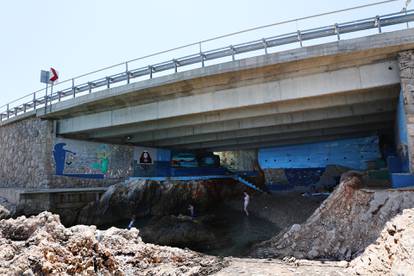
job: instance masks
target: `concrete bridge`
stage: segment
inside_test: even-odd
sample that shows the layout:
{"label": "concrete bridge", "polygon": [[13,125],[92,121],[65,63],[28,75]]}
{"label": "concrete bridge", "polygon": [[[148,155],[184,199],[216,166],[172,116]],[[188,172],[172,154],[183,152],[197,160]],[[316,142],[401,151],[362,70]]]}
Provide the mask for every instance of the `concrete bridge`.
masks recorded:
{"label": "concrete bridge", "polygon": [[44,115],[44,110],[37,110],[37,117],[56,121],[56,134],[63,137],[85,140],[152,147],[188,149],[207,149],[215,151],[257,148],[279,145],[305,143],[343,137],[351,137],[393,131],[401,80],[398,53],[414,48],[414,29],[399,31],[346,40],[245,59],[174,74],[105,90],[55,104]]}
{"label": "concrete bridge", "polygon": [[[161,155],[166,150],[194,150],[227,151],[259,150],[268,148],[370,136],[393,137],[402,162],[408,162],[408,170],[412,172],[414,168],[412,155],[414,74],[414,29],[405,29],[334,42],[236,60],[132,83],[106,89],[63,101],[59,98],[67,92],[58,93],[59,99],[51,98],[52,104],[36,109],[36,102],[23,106],[25,112],[20,113],[21,108],[14,109],[16,116],[0,121],[0,136],[3,142],[0,146],[0,181],[4,187],[4,194],[9,194],[11,189],[33,190],[40,189],[88,189],[92,187],[103,187],[131,176],[137,148],[159,149],[155,154],[160,161],[169,161]],[[6,117],[12,114],[8,108]],[[34,109],[26,112],[26,107]]]}

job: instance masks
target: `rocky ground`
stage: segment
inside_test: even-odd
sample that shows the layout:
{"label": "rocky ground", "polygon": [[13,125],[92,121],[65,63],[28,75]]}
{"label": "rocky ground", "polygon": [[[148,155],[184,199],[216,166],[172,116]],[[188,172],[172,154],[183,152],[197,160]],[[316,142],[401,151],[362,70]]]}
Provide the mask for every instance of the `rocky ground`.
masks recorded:
{"label": "rocky ground", "polygon": [[351,172],[343,175],[340,184],[333,193],[312,215],[305,223],[292,225],[289,230],[282,232],[270,240],[257,245],[252,252],[252,256],[262,258],[283,258],[287,256],[292,256],[298,259],[341,260],[352,261],[350,270],[354,273],[373,275],[387,275],[396,271],[402,275],[410,275],[402,272],[413,269],[414,255],[414,237],[412,233],[414,226],[412,217],[414,210],[414,191],[409,189],[397,190],[368,190],[363,188],[362,176],[356,173]]}
{"label": "rocky ground", "polygon": [[126,275],[207,275],[220,270],[226,265],[226,261],[218,258],[204,255],[188,250],[154,245],[142,242],[137,229],[126,230],[113,228],[103,231],[97,230],[95,226],[88,226],[80,225],[69,228],[65,228],[60,222],[59,217],[48,212],[44,212],[36,216],[28,218],[22,217],[15,219],[2,220],[0,224],[0,275]]}
{"label": "rocky ground", "polygon": [[[380,189],[376,190],[364,188],[363,178],[359,173],[349,172],[342,176],[341,183],[329,197],[317,209],[318,199],[282,196],[275,202],[275,196],[252,194],[251,212],[263,217],[267,217],[282,226],[295,223],[271,239],[255,246],[251,252],[251,258],[215,257],[202,254],[189,250],[151,244],[143,242],[139,231],[134,228],[130,230],[111,228],[107,230],[99,230],[94,226],[77,225],[66,229],[61,223],[58,216],[45,212],[31,218],[3,219],[0,223],[0,274],[5,275],[184,275],[378,275],[411,275],[414,270],[414,190],[407,189],[393,190]],[[163,225],[169,225],[175,240],[184,244],[188,240],[197,240],[181,234],[210,239],[210,233],[194,224],[200,223],[186,216],[164,215],[158,220],[153,221],[147,231],[153,231],[154,242],[161,241],[168,231]],[[130,198],[163,199],[156,190],[144,189],[135,183],[130,190],[117,186],[92,209],[96,212],[104,212],[98,208],[109,207],[119,208],[118,213],[128,205],[115,207],[120,201]],[[184,199],[189,202],[199,194],[207,192],[202,187],[187,188]],[[177,203],[174,198],[150,211],[162,210]],[[302,214],[293,220],[282,220],[286,215],[285,210]],[[241,201],[236,200],[227,202],[233,208],[240,208]],[[317,210],[303,223],[305,216],[312,211],[312,205]],[[208,192],[211,199],[218,198],[216,193]],[[170,186],[171,191],[179,191]],[[184,231],[180,228],[191,229]]]}

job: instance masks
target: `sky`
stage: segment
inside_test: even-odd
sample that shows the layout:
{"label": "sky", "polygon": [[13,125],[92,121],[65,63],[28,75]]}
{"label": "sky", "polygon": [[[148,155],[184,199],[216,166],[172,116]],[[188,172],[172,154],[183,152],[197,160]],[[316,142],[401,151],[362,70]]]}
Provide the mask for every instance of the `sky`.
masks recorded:
{"label": "sky", "polygon": [[[376,2],[380,0],[351,0],[343,1],[321,0],[200,0],[153,0],[149,1],[119,0],[115,1],[103,0],[37,0],[15,0],[0,2],[0,79],[2,86],[0,93],[0,106],[44,87],[40,82],[40,69],[47,70],[52,66],[59,71],[61,81],[101,68],[174,47],[249,28],[326,12]],[[405,0],[386,4],[288,24],[208,43],[202,44],[203,50],[281,34],[295,30],[321,26],[400,11],[405,4]],[[199,50],[197,46],[143,61],[130,64],[130,68],[138,68],[156,61],[165,60],[194,53]],[[110,71],[83,78],[85,82],[112,72]],[[119,67],[113,71],[123,70]]]}

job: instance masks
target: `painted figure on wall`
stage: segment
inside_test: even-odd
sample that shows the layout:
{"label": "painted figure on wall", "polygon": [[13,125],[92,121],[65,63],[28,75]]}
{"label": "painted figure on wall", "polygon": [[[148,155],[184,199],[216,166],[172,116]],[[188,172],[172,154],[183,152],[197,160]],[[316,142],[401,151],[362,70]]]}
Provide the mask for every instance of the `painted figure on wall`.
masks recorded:
{"label": "painted figure on wall", "polygon": [[63,175],[64,171],[65,165],[71,165],[72,161],[66,162],[66,159],[67,155],[71,156],[76,155],[76,153],[69,150],[63,148],[66,146],[66,143],[59,143],[54,146],[53,156],[54,156],[56,171],[56,175]]}
{"label": "painted figure on wall", "polygon": [[[105,175],[103,174],[90,173],[80,165],[75,163],[79,162],[75,159],[76,153],[72,151],[65,148],[68,145],[65,143],[58,143],[54,145],[53,155],[55,163],[55,167],[56,175],[60,176],[71,177],[83,178],[96,179],[103,179]],[[65,172],[65,168],[69,168],[67,167],[71,168],[71,171],[77,171],[81,170],[81,172]],[[109,163],[104,164],[104,168]]]}
{"label": "painted figure on wall", "polygon": [[152,164],[152,159],[148,151],[143,151],[140,157],[139,163],[142,164]]}
{"label": "painted figure on wall", "polygon": [[108,172],[109,166],[109,162],[110,150],[108,146],[106,145],[101,145],[98,150],[97,152],[97,156],[98,162],[92,164],[92,168],[95,169],[100,170],[101,173],[105,174]]}

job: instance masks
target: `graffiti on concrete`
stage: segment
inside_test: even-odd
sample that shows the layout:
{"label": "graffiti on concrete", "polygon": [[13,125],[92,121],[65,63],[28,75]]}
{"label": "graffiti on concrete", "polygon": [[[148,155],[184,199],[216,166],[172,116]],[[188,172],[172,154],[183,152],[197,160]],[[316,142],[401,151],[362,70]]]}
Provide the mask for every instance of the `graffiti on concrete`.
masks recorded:
{"label": "graffiti on concrete", "polygon": [[68,155],[76,155],[76,153],[69,150],[63,148],[66,146],[66,143],[59,143],[54,146],[53,156],[54,156],[55,163],[56,175],[63,175],[64,171],[65,165],[71,165],[73,161],[66,162],[66,159]]}
{"label": "graffiti on concrete", "polygon": [[99,170],[102,174],[106,174],[108,172],[109,166],[109,162],[110,150],[108,145],[104,145],[104,144],[98,148],[97,155],[98,162],[93,163],[91,166],[94,169]]}
{"label": "graffiti on concrete", "polygon": [[[83,178],[100,179],[104,178],[104,174],[81,173],[65,173],[65,168],[67,168],[71,166],[75,160],[76,152],[74,152],[65,148],[68,145],[65,143],[58,143],[54,145],[53,155],[55,163],[55,174],[61,176],[76,177]],[[107,163],[106,165],[106,170],[107,168]]]}

